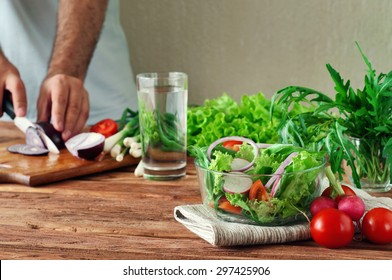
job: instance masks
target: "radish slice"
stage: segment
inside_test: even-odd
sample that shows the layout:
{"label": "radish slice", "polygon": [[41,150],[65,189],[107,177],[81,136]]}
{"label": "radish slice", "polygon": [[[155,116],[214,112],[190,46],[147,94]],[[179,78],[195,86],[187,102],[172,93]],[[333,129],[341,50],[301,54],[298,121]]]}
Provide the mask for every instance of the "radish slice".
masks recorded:
{"label": "radish slice", "polygon": [[247,165],[239,169],[235,169],[231,170],[234,172],[237,171],[241,172],[246,170],[253,166],[254,163],[258,154],[259,150],[255,142],[250,139],[244,137],[236,136],[231,136],[229,137],[224,137],[219,139],[215,141],[208,147],[207,152],[207,156],[210,161],[211,161],[211,154],[214,148],[218,145],[227,141],[239,141],[244,142],[250,144],[253,148],[254,156],[252,161]]}
{"label": "radish slice", "polygon": [[71,154],[77,157],[89,160],[95,159],[103,150],[105,138],[102,134],[93,132],[85,132],[87,133],[82,133],[75,136],[69,139],[65,144],[66,147]]}
{"label": "radish slice", "polygon": [[12,153],[16,153],[25,155],[34,156],[45,155],[49,153],[50,152],[46,149],[42,147],[24,144],[18,144],[7,147],[7,150]]}
{"label": "radish slice", "polygon": [[250,162],[244,159],[240,158],[234,158],[231,164],[231,169],[234,170],[241,170],[245,168],[243,167],[247,167],[250,163]]}
{"label": "radish slice", "polygon": [[252,179],[251,178],[246,176],[242,176],[240,175],[244,173],[236,172],[231,172],[224,176],[224,183],[223,187],[224,191],[228,192],[229,193],[237,193],[241,194],[245,193],[249,191],[253,183]]}

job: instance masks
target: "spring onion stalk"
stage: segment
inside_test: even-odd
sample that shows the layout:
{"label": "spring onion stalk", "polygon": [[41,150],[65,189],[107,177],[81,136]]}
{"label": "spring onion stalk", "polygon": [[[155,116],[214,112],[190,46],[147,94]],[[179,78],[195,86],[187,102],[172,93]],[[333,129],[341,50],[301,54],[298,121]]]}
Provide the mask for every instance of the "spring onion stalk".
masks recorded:
{"label": "spring onion stalk", "polygon": [[123,146],[123,142],[126,137],[134,137],[139,135],[140,134],[139,123],[139,119],[138,115],[134,115],[125,125],[120,131],[113,135],[109,137],[105,140],[104,151],[105,153],[109,153],[112,148],[117,144],[118,144],[122,147]]}
{"label": "spring onion stalk", "polygon": [[127,147],[120,152],[122,153],[120,153],[115,157],[116,159],[116,161],[121,162],[124,158],[124,157],[128,152],[129,148]]}
{"label": "spring onion stalk", "polygon": [[114,158],[115,158],[121,153],[121,149],[122,149],[121,145],[117,144],[115,144],[115,145],[110,151],[110,155]]}
{"label": "spring onion stalk", "polygon": [[131,155],[135,158],[137,158],[141,157],[142,154],[142,150],[140,149],[133,149],[131,153]]}
{"label": "spring onion stalk", "polygon": [[138,135],[134,137],[125,137],[123,140],[123,145],[126,147],[132,147],[130,146],[134,143],[139,143],[140,141],[140,135]]}
{"label": "spring onion stalk", "polygon": [[144,173],[144,168],[143,163],[144,162],[140,161],[136,168],[134,172],[135,176],[140,177],[142,177]]}

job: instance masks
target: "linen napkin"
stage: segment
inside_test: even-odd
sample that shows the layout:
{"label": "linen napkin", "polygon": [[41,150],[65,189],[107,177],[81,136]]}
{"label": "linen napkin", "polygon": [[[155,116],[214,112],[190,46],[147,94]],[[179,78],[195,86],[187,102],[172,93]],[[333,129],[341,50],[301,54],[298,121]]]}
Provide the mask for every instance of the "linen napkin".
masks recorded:
{"label": "linen napkin", "polygon": [[[223,221],[217,217],[212,208],[202,204],[194,205],[182,205],[174,208],[174,215],[175,219],[191,231],[214,246],[234,246],[245,245],[268,244],[276,244],[310,239],[311,236],[308,222],[303,222],[298,224],[283,226],[275,226],[271,227],[256,225],[251,225],[239,223]],[[392,209],[392,199],[384,197],[374,197],[362,190],[356,189],[355,191],[363,200],[367,210],[377,207],[383,207]]]}

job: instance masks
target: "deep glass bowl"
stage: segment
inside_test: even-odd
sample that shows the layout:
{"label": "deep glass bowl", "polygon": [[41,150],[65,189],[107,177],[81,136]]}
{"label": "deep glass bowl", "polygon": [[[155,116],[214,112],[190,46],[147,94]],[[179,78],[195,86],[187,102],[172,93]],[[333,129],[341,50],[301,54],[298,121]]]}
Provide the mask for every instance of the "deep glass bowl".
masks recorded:
{"label": "deep glass bowl", "polygon": [[[260,179],[265,184],[273,175],[269,174],[261,175],[249,175],[242,173],[235,172],[229,173],[213,171],[203,167],[195,159],[195,165],[203,204],[212,208],[217,217],[225,221],[256,225],[271,226],[276,226],[296,223],[306,221],[306,216],[310,218],[309,207],[311,202],[315,197],[320,196],[324,177],[325,160],[318,166],[305,170],[297,172],[278,174],[281,178],[279,183],[282,184],[276,194],[274,198],[269,201],[249,201],[249,191],[241,194],[247,205],[257,205],[252,211],[248,211],[244,208],[240,209],[241,213],[232,213],[229,211],[221,209],[220,203],[226,199],[226,195],[231,196],[234,194],[225,192],[223,186],[227,178],[234,179],[241,181],[240,177],[249,178],[254,182]],[[258,210],[256,215],[254,209]],[[266,191],[270,192],[271,188]]]}

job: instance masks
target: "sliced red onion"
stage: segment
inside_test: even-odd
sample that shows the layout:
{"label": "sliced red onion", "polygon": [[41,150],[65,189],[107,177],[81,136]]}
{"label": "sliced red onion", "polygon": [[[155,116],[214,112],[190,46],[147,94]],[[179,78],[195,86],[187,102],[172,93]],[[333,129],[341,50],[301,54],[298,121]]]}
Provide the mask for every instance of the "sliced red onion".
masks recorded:
{"label": "sliced red onion", "polygon": [[[292,161],[292,159],[293,157],[298,155],[298,153],[297,152],[293,152],[285,159],[277,169],[273,175],[273,177],[276,176],[275,182],[272,188],[270,193],[273,198],[279,187],[279,182],[285,169]],[[272,180],[272,179],[273,178],[269,179]],[[267,184],[269,183],[268,181]]]}
{"label": "sliced red onion", "polygon": [[28,127],[26,130],[25,136],[26,142],[27,145],[34,146],[46,149],[47,148],[38,131],[37,128],[33,127]]}
{"label": "sliced red onion", "polygon": [[262,143],[256,143],[256,144],[259,149],[263,149],[268,148],[274,144]]}
{"label": "sliced red onion", "polygon": [[56,146],[59,149],[63,149],[65,146],[65,144],[63,140],[60,132],[56,130],[52,124],[48,122],[40,122],[36,123],[38,131],[42,133],[45,133]]}
{"label": "sliced red onion", "polygon": [[45,155],[49,153],[49,151],[45,148],[42,147],[25,144],[14,144],[16,145],[9,146],[7,149],[8,151],[12,153],[16,153],[25,155],[34,156]]}
{"label": "sliced red onion", "polygon": [[69,139],[65,144],[66,147],[71,154],[77,157],[89,160],[95,159],[103,150],[105,138],[102,134],[93,132],[85,132],[87,133],[82,133],[75,136]]}
{"label": "sliced red onion", "polygon": [[207,152],[207,156],[210,161],[211,161],[211,154],[214,148],[218,145],[227,141],[240,141],[244,143],[244,142],[249,144],[253,147],[254,155],[253,160],[247,165],[239,169],[233,170],[231,171],[236,172],[240,172],[245,171],[251,167],[252,167],[256,159],[259,150],[255,142],[248,138],[237,136],[231,136],[227,137],[224,137],[219,139],[215,141],[208,147]]}

